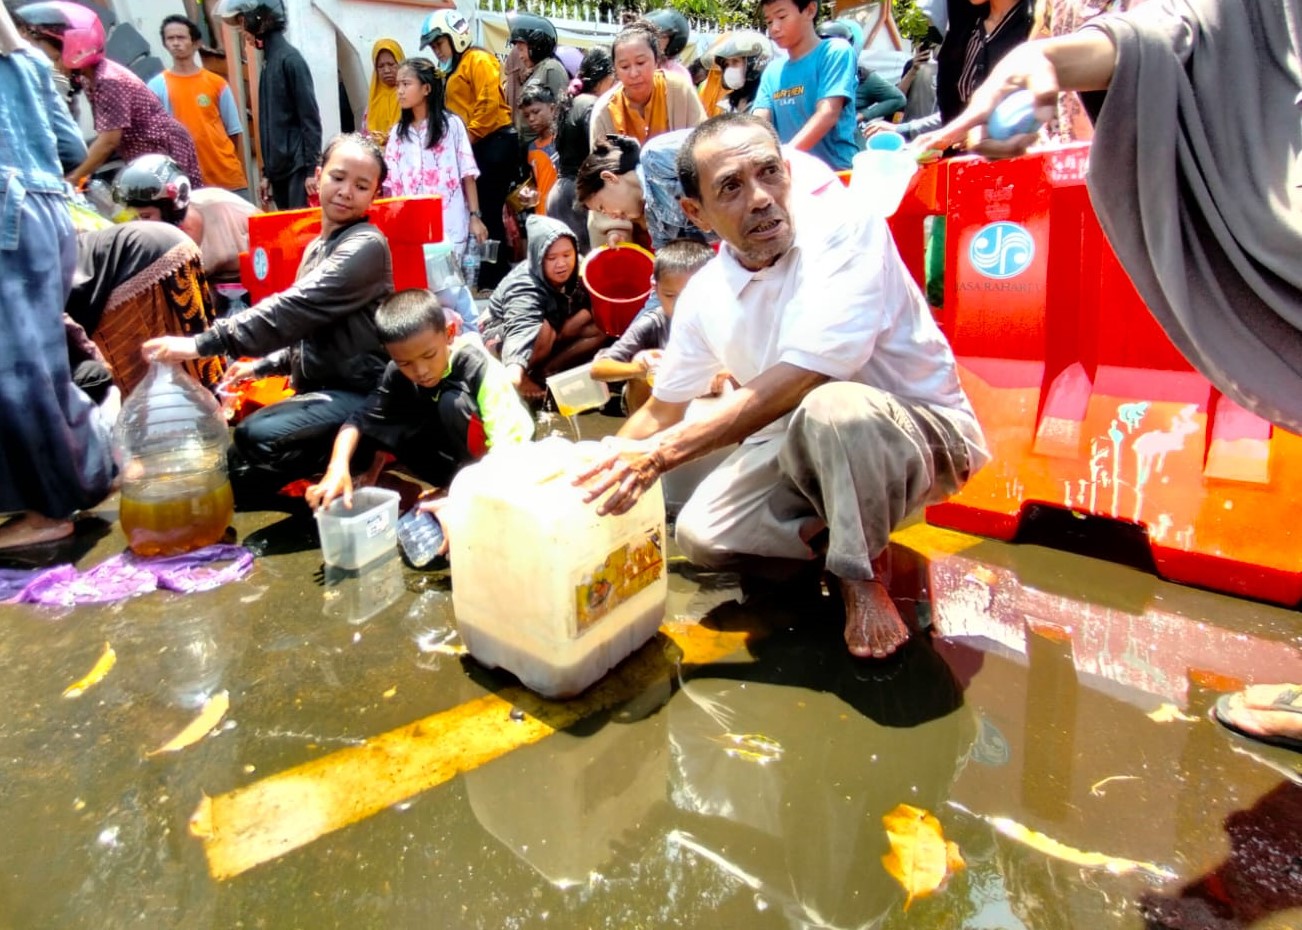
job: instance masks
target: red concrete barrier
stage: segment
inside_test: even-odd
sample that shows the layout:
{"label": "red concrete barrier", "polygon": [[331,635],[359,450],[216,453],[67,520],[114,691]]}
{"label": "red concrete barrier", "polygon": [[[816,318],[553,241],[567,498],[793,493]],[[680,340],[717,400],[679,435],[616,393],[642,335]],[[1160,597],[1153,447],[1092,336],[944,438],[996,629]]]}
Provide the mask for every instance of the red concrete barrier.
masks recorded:
{"label": "red concrete barrier", "polygon": [[930,213],[947,216],[945,306],[936,311],[958,359],[961,377],[995,457],[958,495],[926,512],[931,523],[1003,539],[1012,539],[1028,505],[1049,505],[1141,525],[1146,530],[1158,571],[1168,579],[1286,604],[1302,601],[1302,577],[1293,527],[1302,523],[1302,437],[1273,427],[1223,396],[1182,357],[1147,311],[1101,232],[1084,184],[1090,147],[1081,144],[999,162],[960,158],[923,167],[891,224],[903,257],[921,283],[924,218]]}
{"label": "red concrete barrier", "polygon": [[[293,284],[306,246],[321,231],[320,208],[257,214],[250,218],[249,234],[250,250],[241,255],[241,279],[253,302],[285,289]],[[441,197],[401,197],[380,199],[374,202],[370,212],[370,219],[388,238],[392,258],[395,289],[426,287],[423,245],[443,240]]]}

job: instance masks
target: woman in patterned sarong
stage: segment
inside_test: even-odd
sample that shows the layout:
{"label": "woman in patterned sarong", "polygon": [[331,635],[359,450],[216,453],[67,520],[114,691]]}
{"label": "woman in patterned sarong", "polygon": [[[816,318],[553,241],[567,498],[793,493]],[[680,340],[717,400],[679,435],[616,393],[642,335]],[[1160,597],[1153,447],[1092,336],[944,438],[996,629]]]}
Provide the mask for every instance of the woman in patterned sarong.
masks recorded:
{"label": "woman in patterned sarong", "polygon": [[[210,327],[215,315],[199,247],[181,230],[166,223],[133,222],[79,236],[77,268],[66,312],[86,330],[105,357],[124,396],[145,376],[148,366],[140,351],[146,339],[166,335],[194,336]],[[221,358],[206,358],[184,363],[187,371],[205,385],[214,388],[225,371]]]}

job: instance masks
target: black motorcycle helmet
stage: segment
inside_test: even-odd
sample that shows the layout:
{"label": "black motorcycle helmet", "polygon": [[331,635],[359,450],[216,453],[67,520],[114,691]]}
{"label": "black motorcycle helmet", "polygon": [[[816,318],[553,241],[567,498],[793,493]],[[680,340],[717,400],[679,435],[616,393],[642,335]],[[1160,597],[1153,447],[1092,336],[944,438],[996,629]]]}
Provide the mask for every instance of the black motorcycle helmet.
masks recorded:
{"label": "black motorcycle helmet", "polygon": [[663,8],[646,14],[645,19],[653,24],[662,35],[668,35],[668,43],[665,49],[665,55],[670,58],[677,57],[686,46],[690,36],[690,26],[686,17],[675,9]]}
{"label": "black motorcycle helmet", "polygon": [[259,39],[272,32],[283,30],[286,25],[286,15],[282,0],[220,0],[213,13],[230,25],[238,25],[241,17],[244,31]]}
{"label": "black motorcycle helmet", "polygon": [[557,32],[553,24],[546,18],[534,14],[522,13],[508,14],[507,21],[510,28],[509,43],[524,42],[528,49],[530,59],[536,64],[554,55],[558,39]]}
{"label": "black motorcycle helmet", "polygon": [[112,191],[115,202],[130,207],[158,207],[165,223],[179,224],[185,219],[190,202],[192,185],[190,179],[170,157],[160,154],[146,154],[135,159],[120,171],[113,183]]}

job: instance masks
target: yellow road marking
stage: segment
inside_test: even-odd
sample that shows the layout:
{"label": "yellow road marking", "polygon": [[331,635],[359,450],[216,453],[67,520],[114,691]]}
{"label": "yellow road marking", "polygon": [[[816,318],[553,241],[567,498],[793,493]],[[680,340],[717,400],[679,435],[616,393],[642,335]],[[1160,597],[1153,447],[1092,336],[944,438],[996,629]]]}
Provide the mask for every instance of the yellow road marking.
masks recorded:
{"label": "yellow road marking", "polygon": [[[743,650],[752,632],[715,631],[695,624],[665,624],[660,637],[574,701],[550,702],[519,686],[493,693],[370,739],[364,746],[350,747],[219,796],[203,798],[190,821],[191,832],[202,840],[212,877],[227,880],[401,802],[520,747],[531,744],[594,714],[615,707],[646,691],[648,686],[673,675],[677,664],[698,665],[722,660]],[[525,712],[523,719],[511,720],[513,707]]]}
{"label": "yellow road marking", "polygon": [[981,538],[957,531],[930,525],[923,522],[919,522],[898,530],[891,535],[892,542],[902,545],[929,559],[958,554],[982,542]]}

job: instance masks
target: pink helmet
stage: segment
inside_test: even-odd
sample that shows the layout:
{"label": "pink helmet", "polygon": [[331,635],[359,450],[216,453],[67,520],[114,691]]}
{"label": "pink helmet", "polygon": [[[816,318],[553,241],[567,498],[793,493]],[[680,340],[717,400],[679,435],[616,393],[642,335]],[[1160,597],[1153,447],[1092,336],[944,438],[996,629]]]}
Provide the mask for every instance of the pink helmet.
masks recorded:
{"label": "pink helmet", "polygon": [[105,58],[106,35],[100,18],[91,8],[66,0],[48,0],[22,6],[16,10],[18,16],[29,29],[39,36],[51,39],[61,44],[62,50],[61,58],[63,65],[73,71],[94,66]]}

